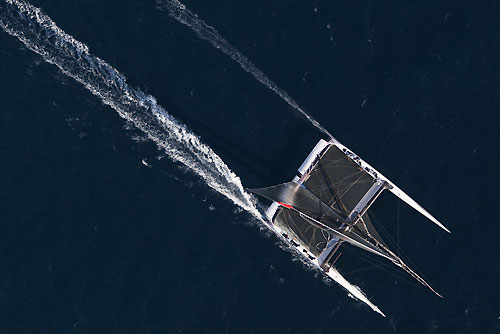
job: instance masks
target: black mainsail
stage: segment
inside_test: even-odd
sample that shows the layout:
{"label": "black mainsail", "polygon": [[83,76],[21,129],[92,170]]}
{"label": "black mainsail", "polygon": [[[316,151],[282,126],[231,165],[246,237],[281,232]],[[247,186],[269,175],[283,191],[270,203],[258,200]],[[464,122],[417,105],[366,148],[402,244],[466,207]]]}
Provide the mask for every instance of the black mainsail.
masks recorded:
{"label": "black mainsail", "polygon": [[345,223],[347,217],[343,217],[333,208],[329,206],[298,182],[289,182],[264,188],[254,189],[249,190],[270,200],[286,204],[296,208],[301,212],[308,214],[317,219],[325,218],[338,223]]}

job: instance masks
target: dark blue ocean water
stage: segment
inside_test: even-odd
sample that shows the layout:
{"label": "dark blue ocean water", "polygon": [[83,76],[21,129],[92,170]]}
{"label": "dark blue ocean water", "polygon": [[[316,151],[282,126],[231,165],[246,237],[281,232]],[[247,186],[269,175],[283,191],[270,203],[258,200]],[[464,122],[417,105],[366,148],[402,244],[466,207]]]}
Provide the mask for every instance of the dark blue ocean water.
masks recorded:
{"label": "dark blue ocean water", "polygon": [[[349,255],[339,260],[339,267],[351,281],[359,285],[389,317],[383,318],[350,297],[336,284],[327,284],[277,245],[277,239],[260,230],[254,219],[165,154],[90,92],[9,35],[0,30],[0,333],[497,333],[500,329],[498,188],[500,99],[500,4],[496,1],[473,2],[459,1],[316,1],[296,3],[285,1],[187,1],[183,3],[241,51],[342,142],[398,184],[453,231],[449,236],[407,207],[388,197],[374,210],[379,223],[396,232],[394,221],[400,220],[400,246],[420,271],[446,298],[440,299],[421,287],[377,268],[366,269],[366,264]],[[41,8],[66,32],[89,46],[91,53],[105,60],[128,78],[128,83],[156,97],[159,103],[205,141],[250,188],[288,181],[322,134],[287,104],[210,44],[198,38],[191,30],[157,9],[154,1],[94,0],[53,1],[31,0],[32,4]]]}

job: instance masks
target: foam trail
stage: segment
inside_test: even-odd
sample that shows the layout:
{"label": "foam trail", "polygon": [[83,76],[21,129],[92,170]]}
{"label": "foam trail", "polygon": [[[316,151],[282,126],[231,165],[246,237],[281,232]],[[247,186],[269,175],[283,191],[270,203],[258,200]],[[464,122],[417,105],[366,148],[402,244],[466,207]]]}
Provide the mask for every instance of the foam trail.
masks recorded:
{"label": "foam trail", "polygon": [[236,49],[226,40],[211,26],[200,19],[183,4],[177,0],[156,0],[160,10],[167,10],[171,16],[181,23],[189,27],[201,38],[211,43],[216,48],[220,50],[236,62],[246,71],[261,83],[274,92],[291,106],[303,115],[310,123],[329,137],[333,137],[328,131],[307,112],[299,106],[297,102],[290,97],[287,92],[281,89],[258,68],[249,60]]}
{"label": "foam trail", "polygon": [[131,122],[138,128],[173,160],[183,164],[200,177],[212,188],[225,196],[260,220],[261,215],[256,207],[254,198],[245,191],[240,180],[211,148],[206,145],[184,125],[166,112],[157,102],[155,98],[129,86],[126,82],[126,78],[110,65],[89,53],[88,47],[63,31],[45,14],[38,8],[22,0],[0,0],[0,25],[6,33],[18,38],[29,49],[42,56],[45,61],[55,65],[65,74],[79,82],[93,94],[101,99],[103,103],[115,109],[121,117]]}

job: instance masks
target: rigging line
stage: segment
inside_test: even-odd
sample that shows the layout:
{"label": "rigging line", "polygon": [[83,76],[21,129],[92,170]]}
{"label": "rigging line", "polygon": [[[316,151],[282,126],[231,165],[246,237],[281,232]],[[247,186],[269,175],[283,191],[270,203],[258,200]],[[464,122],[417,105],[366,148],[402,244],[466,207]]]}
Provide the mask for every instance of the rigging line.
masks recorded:
{"label": "rigging line", "polygon": [[374,228],[377,227],[376,229],[379,233],[383,235],[383,238],[384,242],[391,246],[395,246],[396,244],[394,240],[391,235],[383,225],[384,224],[381,224],[376,216],[372,211],[368,211],[370,217],[370,214],[376,223],[376,226],[374,223]]}
{"label": "rigging line", "polygon": [[347,217],[349,213],[343,202],[341,202],[334,189],[331,181],[328,175],[327,174],[325,169],[320,159],[317,164],[325,182],[327,185],[327,187],[330,191],[334,200],[335,200],[336,204],[339,204],[340,207],[343,212],[342,213]]}
{"label": "rigging line", "polygon": [[380,245],[381,248],[394,258],[395,259],[391,260],[394,264],[404,270],[419,282],[428,288],[439,297],[443,298],[443,296],[436,291],[426,280],[419,275],[410,267],[403,262],[401,258],[398,257],[385,246],[384,245]]}
{"label": "rigging line", "polygon": [[424,285],[416,284],[414,280],[410,280],[405,276],[403,276],[401,272],[395,270],[395,268],[387,264],[378,262],[379,261],[372,261],[367,258],[356,252],[354,252],[351,250],[353,249],[349,250],[348,251],[357,256],[363,261],[364,261],[378,267],[381,270],[388,273],[397,278],[413,286],[418,287],[425,290],[426,289],[422,286]]}
{"label": "rigging line", "polygon": [[347,247],[344,248],[344,249],[358,257],[362,260],[371,264],[375,266],[378,266],[382,271],[386,272],[399,279],[413,286],[418,287],[424,290],[426,290],[424,286],[421,284],[416,284],[414,280],[410,280],[403,276],[402,275],[399,271],[395,271],[395,268],[389,264],[383,263],[380,261],[373,259],[368,259],[365,255],[358,252],[351,248]]}
{"label": "rigging line", "polygon": [[[313,248],[314,246],[312,243],[312,239],[309,241],[304,241],[309,239],[305,233],[303,233],[307,230],[309,230],[312,228],[316,228],[323,232],[324,230],[327,234],[327,230],[325,230],[319,226],[313,226],[312,224],[306,223],[309,225],[303,230],[301,229],[293,219],[292,220],[290,214],[288,213],[290,217],[290,219],[289,220],[287,216],[287,221],[290,226],[294,226],[292,228],[293,235],[294,233],[302,243],[308,247]],[[312,235],[313,233],[313,238],[315,235],[315,230],[313,230]],[[288,209],[286,210],[290,210],[292,209]]]}
{"label": "rigging line", "polygon": [[[415,269],[415,272],[422,273],[422,272],[415,264],[405,252],[404,253],[402,249],[400,249],[401,254],[403,255],[404,259],[403,263],[406,262],[413,268]],[[395,246],[395,242],[394,240],[388,232],[383,226],[382,224],[379,224],[380,230],[390,245]],[[420,275],[424,281],[428,281],[428,279],[422,274],[420,274]],[[409,273],[411,277],[412,276],[409,272],[408,275]],[[373,212],[372,215],[374,215]],[[401,268],[401,269],[405,270],[402,268]]]}
{"label": "rigging line", "polygon": [[[404,260],[407,261],[410,267],[415,273],[419,273],[417,274],[422,277],[423,280],[427,282],[429,281],[427,277],[423,274],[423,271],[419,269],[415,263],[408,257]],[[413,269],[414,267],[414,271]]]}
{"label": "rigging line", "polygon": [[[378,232],[383,235],[384,242],[385,241],[388,245],[389,246],[396,247],[396,242],[394,239],[385,227],[379,221],[379,220],[375,214],[371,211],[369,211],[369,213],[377,224],[376,224]],[[401,248],[400,251],[402,255],[407,261],[408,257],[408,256]],[[400,257],[402,256],[397,256]]]}
{"label": "rigging line", "polygon": [[[339,168],[348,169],[351,173],[347,175],[343,178],[337,181],[339,182],[336,182],[342,184],[346,182],[346,181],[350,183],[348,180],[357,174],[361,174],[360,175],[356,181],[358,181],[366,172],[358,165],[356,165],[356,167],[351,166],[351,163],[355,163],[351,158],[346,155],[343,157],[333,161],[333,163],[337,163],[337,164]],[[344,158],[349,158],[348,162],[344,162]]]}
{"label": "rigging line", "polygon": [[378,255],[382,257],[386,258],[392,261],[393,255],[389,256],[389,255],[383,252],[375,246],[371,244],[366,240],[361,239],[368,243],[365,244],[358,240],[353,239],[350,235],[346,234],[339,230],[329,227],[323,223],[318,221],[311,217],[295,209],[291,209],[296,211],[305,219],[316,226],[321,226],[326,229],[335,234],[340,238],[350,243],[354,244],[358,247],[365,249],[365,250]]}
{"label": "rigging line", "polygon": [[[350,163],[354,161],[344,153],[344,156],[338,159],[324,159],[320,160],[328,165],[333,164],[337,164],[339,168],[347,168],[356,171],[335,182],[335,184],[343,185],[348,182],[349,187],[342,192],[339,196],[339,198],[342,198],[348,190],[349,191],[355,184],[366,183],[374,182],[372,177],[369,181],[359,181],[365,173],[363,169],[358,165],[356,163],[356,167],[352,167]],[[353,177],[357,175],[355,174],[359,174],[359,177],[353,181],[348,181]],[[349,158],[349,162],[345,162],[345,158]],[[316,168],[316,163],[313,168]],[[327,187],[322,187],[325,188]]]}
{"label": "rigging line", "polygon": [[[415,271],[419,272],[422,278],[426,281],[428,281],[428,280],[422,273],[422,272],[410,258],[407,254],[406,257],[408,259],[404,259],[407,260],[410,266],[411,264],[412,268],[415,268]],[[428,225],[421,234],[420,236],[417,240],[417,244],[413,249],[412,254],[417,247],[418,247],[418,240],[422,239],[422,236],[426,233],[426,229],[428,229],[429,224],[425,224]]]}
{"label": "rigging line", "polygon": [[258,81],[276,94],[301,114],[316,128],[331,138],[334,138],[327,130],[306,111],[298,105],[298,104],[287,92],[280,88],[247,58],[241,53],[219,34],[217,30],[203,21],[193,12],[186,8],[186,6],[177,0],[157,0],[158,8],[161,12],[167,10],[170,16],[193,30],[199,38],[207,41],[240,65],[241,68],[251,75]]}
{"label": "rigging line", "polygon": [[372,239],[376,241],[378,240],[372,236],[368,230],[368,228],[363,218],[358,214],[357,216],[359,216],[358,222],[360,222],[365,231],[364,231],[367,236]]}
{"label": "rigging line", "polygon": [[[318,154],[318,155],[314,160],[311,166],[311,167],[308,168],[308,171],[313,171],[316,167],[319,161],[320,161],[325,158],[326,153],[329,149],[329,147],[328,146],[328,150],[323,149],[323,151]],[[307,173],[308,175],[307,170],[302,177],[304,177]]]}
{"label": "rigging line", "polygon": [[[350,184],[342,193],[341,191],[340,198],[341,198],[349,191],[354,187],[354,185],[358,183],[358,182],[363,176],[363,174],[360,174],[358,178],[351,183]],[[342,181],[347,179],[350,177],[347,177],[340,181]]]}
{"label": "rigging line", "polygon": [[395,263],[391,261],[391,263],[385,263],[378,259],[373,258],[369,258],[365,253],[360,252],[356,249],[351,249],[347,248],[351,253],[356,255],[357,256],[361,259],[373,265],[377,265],[383,270],[388,272],[397,277],[415,285],[417,285],[414,281],[410,281],[403,277],[399,270],[398,270],[392,266],[396,264]]}

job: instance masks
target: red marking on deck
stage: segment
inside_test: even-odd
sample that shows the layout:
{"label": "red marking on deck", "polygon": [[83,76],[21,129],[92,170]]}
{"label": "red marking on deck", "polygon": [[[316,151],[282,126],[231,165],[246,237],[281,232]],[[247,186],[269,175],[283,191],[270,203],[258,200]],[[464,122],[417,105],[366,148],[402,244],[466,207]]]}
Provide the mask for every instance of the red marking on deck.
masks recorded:
{"label": "red marking on deck", "polygon": [[283,202],[278,202],[278,204],[285,207],[290,209],[294,207],[292,206],[287,204],[281,203]]}

